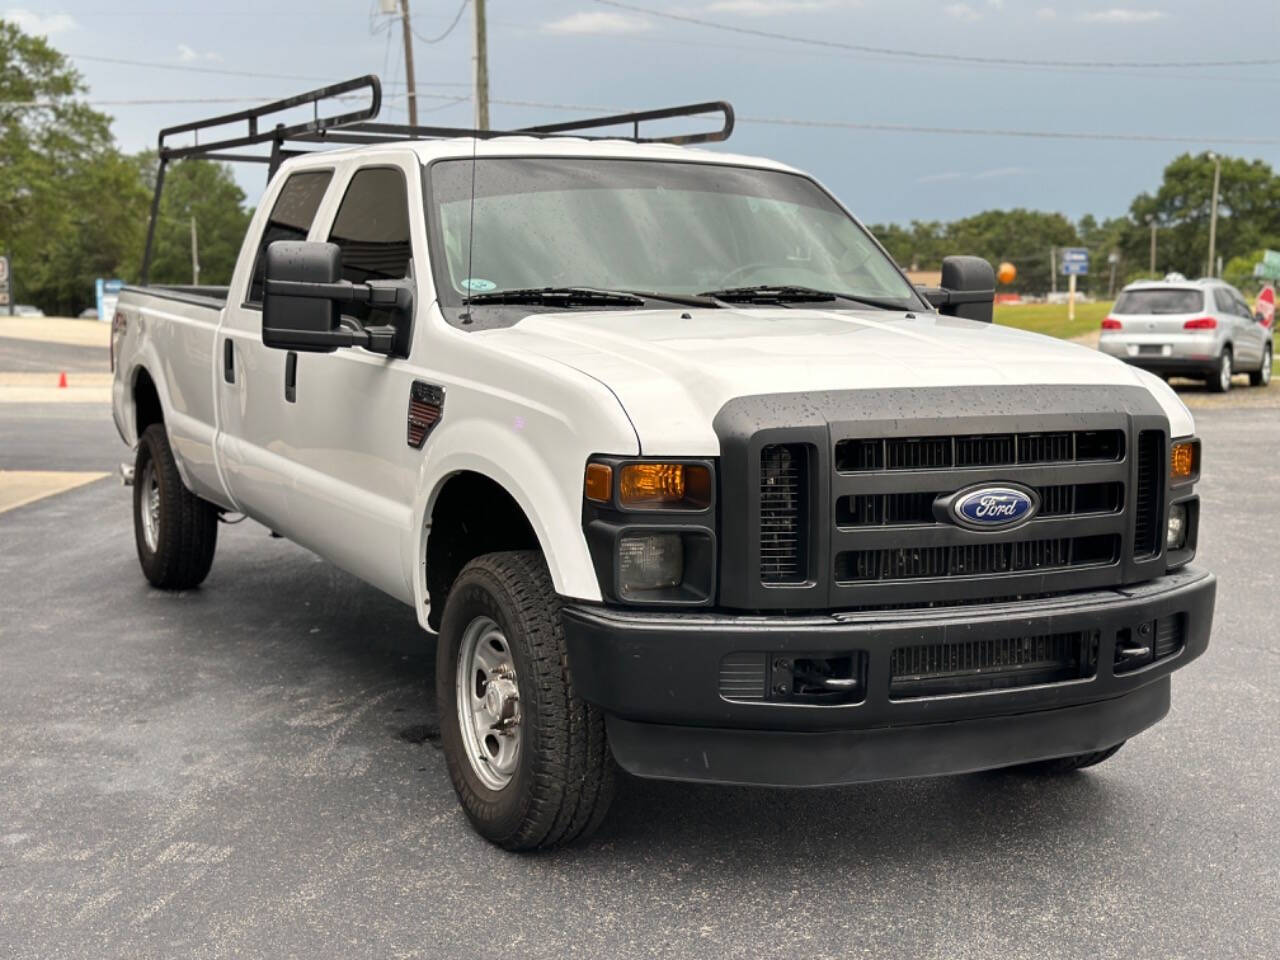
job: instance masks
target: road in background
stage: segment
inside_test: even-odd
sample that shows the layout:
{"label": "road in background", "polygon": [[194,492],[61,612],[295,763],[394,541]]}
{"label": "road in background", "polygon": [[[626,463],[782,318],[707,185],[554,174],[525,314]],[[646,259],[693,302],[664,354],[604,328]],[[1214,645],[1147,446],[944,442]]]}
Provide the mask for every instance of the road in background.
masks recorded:
{"label": "road in background", "polygon": [[[1280,644],[1274,631],[1280,548],[1274,527],[1280,416],[1267,410],[1207,410],[1198,415],[1205,446],[1200,561],[1221,577],[1215,631],[1206,656],[1174,676],[1172,714],[1095,771],[1048,781],[1005,772],[794,793],[624,780],[615,808],[594,843],[545,856],[507,855],[473,836],[457,806],[437,743],[432,638],[419,630],[412,611],[251,522],[223,527],[212,574],[202,589],[174,595],[148,589],[134,558],[128,489],[106,479],[0,514],[0,956],[19,958],[142,957],[666,957],[1207,958],[1271,956],[1280,937],[1280,835],[1271,821],[1280,804]],[[0,468],[110,471],[124,454],[105,406],[0,404]]]}

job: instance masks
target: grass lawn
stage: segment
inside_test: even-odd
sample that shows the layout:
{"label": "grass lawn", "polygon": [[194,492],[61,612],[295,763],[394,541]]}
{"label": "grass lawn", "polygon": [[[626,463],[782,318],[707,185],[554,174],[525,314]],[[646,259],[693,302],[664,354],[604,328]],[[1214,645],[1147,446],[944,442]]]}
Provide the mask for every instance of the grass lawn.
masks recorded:
{"label": "grass lawn", "polygon": [[994,317],[996,323],[1063,338],[1070,338],[1099,329],[1102,319],[1106,317],[1114,301],[1100,301],[1092,303],[1077,303],[1075,321],[1068,321],[1068,310],[1066,304],[1011,304],[995,306]]}

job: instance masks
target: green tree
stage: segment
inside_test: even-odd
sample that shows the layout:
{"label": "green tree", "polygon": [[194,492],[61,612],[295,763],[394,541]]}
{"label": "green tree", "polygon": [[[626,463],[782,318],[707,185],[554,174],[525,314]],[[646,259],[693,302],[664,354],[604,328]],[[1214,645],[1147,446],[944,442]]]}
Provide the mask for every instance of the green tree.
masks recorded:
{"label": "green tree", "polygon": [[[223,285],[228,284],[251,216],[244,206],[245,196],[226,164],[195,158],[170,164],[166,172],[149,280],[156,283],[190,283],[192,279],[191,225],[193,218],[196,224],[201,285]],[[149,188],[153,189],[157,160],[154,152],[146,152],[137,157],[137,167]]]}
{"label": "green tree", "polygon": [[94,277],[113,274],[133,259],[140,238],[146,199],[135,169],[115,148],[110,131],[110,118],[88,107],[79,99],[86,89],[78,73],[43,39],[25,34],[12,23],[0,19],[0,102],[8,105],[0,108],[0,247],[12,257],[16,298],[29,299],[49,311],[72,312],[92,301]]}
{"label": "green tree", "polygon": [[[1154,194],[1142,193],[1132,202],[1123,251],[1137,263],[1146,262],[1149,239],[1148,224],[1154,221],[1157,226],[1158,253],[1157,274],[1176,270],[1192,278],[1208,273],[1208,237],[1215,162],[1207,152],[1196,155],[1184,154],[1174,159],[1164,170],[1162,183]],[[1274,246],[1280,238],[1280,180],[1265,162],[1224,156],[1221,161],[1216,251],[1227,261],[1261,247]]]}
{"label": "green tree", "polygon": [[1019,209],[1005,211],[992,210],[953,222],[946,227],[946,246],[949,253],[966,254],[984,257],[995,265],[1008,260],[1017,268],[1017,278],[1009,290],[1024,293],[1043,293],[1051,288],[1051,248],[1078,245],[1079,239],[1075,226],[1062,214]]}

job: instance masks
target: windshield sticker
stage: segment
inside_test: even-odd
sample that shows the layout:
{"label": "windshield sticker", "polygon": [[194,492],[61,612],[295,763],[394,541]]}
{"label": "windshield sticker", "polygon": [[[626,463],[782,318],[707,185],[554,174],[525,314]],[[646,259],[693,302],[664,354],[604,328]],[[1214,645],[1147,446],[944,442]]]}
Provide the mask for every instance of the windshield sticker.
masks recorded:
{"label": "windshield sticker", "polygon": [[463,289],[473,292],[488,292],[496,289],[496,283],[490,280],[481,278],[466,278],[461,283]]}

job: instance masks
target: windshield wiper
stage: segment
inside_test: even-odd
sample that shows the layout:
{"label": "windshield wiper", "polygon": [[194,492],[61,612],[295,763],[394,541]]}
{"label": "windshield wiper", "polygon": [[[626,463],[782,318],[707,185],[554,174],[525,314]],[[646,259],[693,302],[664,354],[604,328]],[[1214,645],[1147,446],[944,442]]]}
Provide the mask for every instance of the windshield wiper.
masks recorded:
{"label": "windshield wiper", "polygon": [[472,294],[467,298],[471,304],[544,304],[556,306],[587,305],[612,306],[643,306],[645,302],[643,297],[631,293],[589,287],[566,286],[562,287],[520,288]]}
{"label": "windshield wiper", "polygon": [[890,310],[900,310],[902,305],[875,299],[793,285],[754,285],[701,292],[699,296],[712,297],[725,302],[764,303],[784,304],[794,302],[828,302],[839,300]]}

